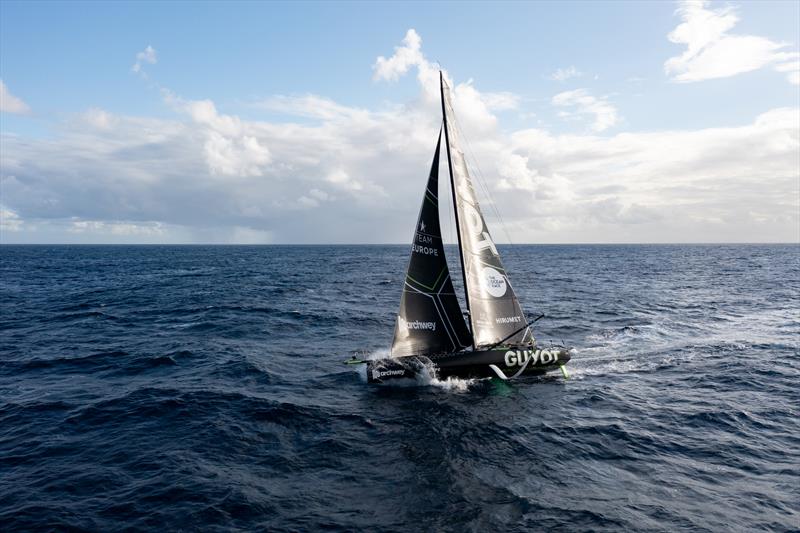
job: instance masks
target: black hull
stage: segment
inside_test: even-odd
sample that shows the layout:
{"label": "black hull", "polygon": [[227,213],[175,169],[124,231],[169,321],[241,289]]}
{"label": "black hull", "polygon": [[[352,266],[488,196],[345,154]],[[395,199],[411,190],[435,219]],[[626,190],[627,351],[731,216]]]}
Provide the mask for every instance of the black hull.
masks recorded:
{"label": "black hull", "polygon": [[427,375],[442,379],[453,377],[467,379],[497,377],[501,379],[511,379],[519,377],[540,375],[559,369],[571,359],[570,351],[563,347],[554,347],[544,348],[533,346],[528,347],[498,348],[487,350],[480,350],[428,356],[413,356],[367,361],[367,379],[369,383],[383,383],[387,381],[399,379],[415,379]]}

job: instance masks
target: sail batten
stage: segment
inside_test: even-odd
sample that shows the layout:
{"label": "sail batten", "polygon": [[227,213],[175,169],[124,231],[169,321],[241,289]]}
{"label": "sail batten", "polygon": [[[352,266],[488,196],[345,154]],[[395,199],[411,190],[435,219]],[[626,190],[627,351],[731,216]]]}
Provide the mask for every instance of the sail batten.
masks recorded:
{"label": "sail batten", "polygon": [[440,72],[440,78],[445,135],[459,242],[460,255],[474,347],[490,345],[502,341],[512,344],[522,344],[532,341],[531,329],[523,327],[527,321],[506,272],[479,206],[457,131],[450,127],[450,118],[454,116],[449,88]]}
{"label": "sail batten", "polygon": [[441,135],[441,130],[415,230],[408,267],[395,328],[392,350],[392,356],[427,355],[458,352],[471,344],[471,336],[464,319],[450,276],[441,235],[438,204],[438,175]]}

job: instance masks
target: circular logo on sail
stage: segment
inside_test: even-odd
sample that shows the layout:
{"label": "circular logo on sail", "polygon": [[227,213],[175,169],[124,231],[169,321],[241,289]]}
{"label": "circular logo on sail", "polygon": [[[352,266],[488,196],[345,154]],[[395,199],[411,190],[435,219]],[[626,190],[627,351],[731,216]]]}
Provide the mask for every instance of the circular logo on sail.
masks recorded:
{"label": "circular logo on sail", "polygon": [[502,297],[506,292],[507,283],[504,276],[494,268],[488,266],[483,268],[482,273],[482,285],[485,291],[494,297]]}

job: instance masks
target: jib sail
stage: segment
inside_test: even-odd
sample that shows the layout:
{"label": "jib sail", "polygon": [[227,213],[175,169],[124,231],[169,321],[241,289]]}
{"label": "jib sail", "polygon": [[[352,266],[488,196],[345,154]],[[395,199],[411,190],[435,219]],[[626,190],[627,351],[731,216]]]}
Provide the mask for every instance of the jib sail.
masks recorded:
{"label": "jib sail", "polygon": [[440,72],[444,127],[452,187],[454,194],[462,264],[473,336],[476,347],[489,345],[503,340],[511,344],[528,342],[533,338],[529,328],[525,328],[527,321],[506,273],[495,245],[491,237],[478,203],[460,143],[449,88]]}
{"label": "jib sail", "polygon": [[441,130],[413,239],[412,248],[395,328],[392,350],[392,356],[423,355],[456,352],[470,345],[472,340],[453,287],[445,256],[440,227],[438,204],[438,174]]}

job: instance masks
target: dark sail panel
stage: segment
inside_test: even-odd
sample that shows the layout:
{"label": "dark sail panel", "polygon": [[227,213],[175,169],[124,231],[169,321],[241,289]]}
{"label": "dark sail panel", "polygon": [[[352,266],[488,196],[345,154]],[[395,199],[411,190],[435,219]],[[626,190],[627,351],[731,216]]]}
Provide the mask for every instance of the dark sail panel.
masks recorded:
{"label": "dark sail panel", "polygon": [[392,356],[424,355],[455,352],[469,346],[472,341],[450,278],[441,235],[438,205],[438,174],[440,147],[439,139],[436,149],[430,174],[417,224],[397,319],[392,347]]}
{"label": "dark sail panel", "polygon": [[448,144],[448,152],[452,182],[455,194],[464,272],[473,334],[476,347],[489,345],[504,340],[510,344],[522,344],[532,340],[531,328],[524,328],[527,321],[506,273],[479,206],[467,167],[455,121],[449,89],[441,77],[445,133]]}

